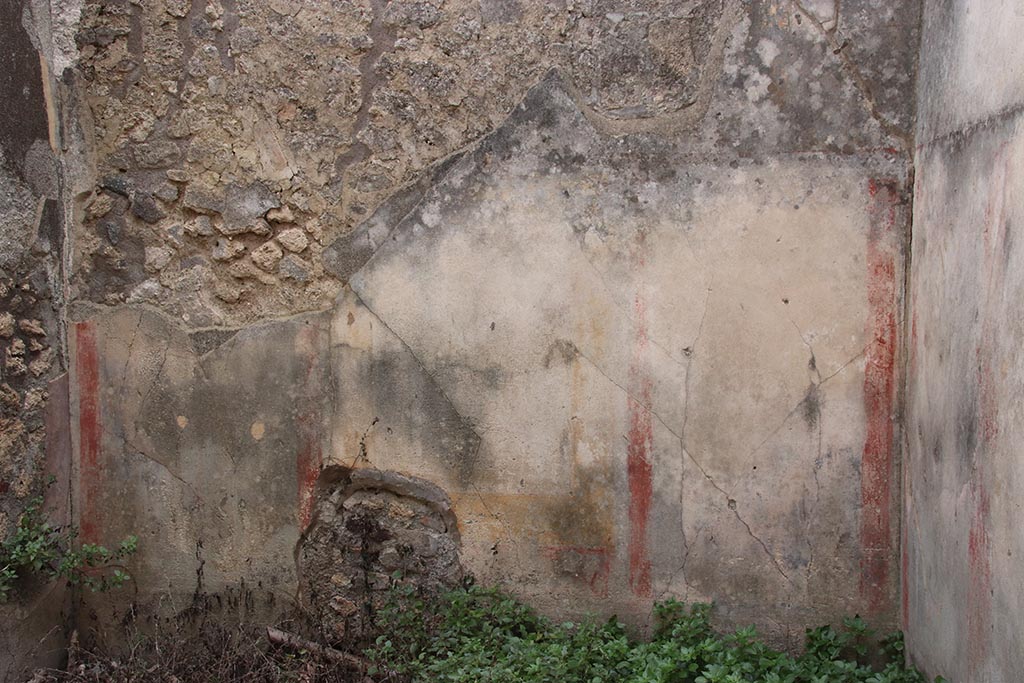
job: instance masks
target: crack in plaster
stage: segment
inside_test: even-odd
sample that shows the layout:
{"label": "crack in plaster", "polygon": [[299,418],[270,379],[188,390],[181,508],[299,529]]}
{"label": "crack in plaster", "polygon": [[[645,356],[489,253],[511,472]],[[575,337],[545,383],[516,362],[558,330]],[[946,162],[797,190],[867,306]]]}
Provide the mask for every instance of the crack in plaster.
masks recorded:
{"label": "crack in plaster", "polygon": [[380,420],[379,416],[375,416],[368,427],[364,430],[359,440],[359,447],[356,455],[348,467],[351,471],[358,463],[363,462],[369,465],[374,469],[378,469],[373,464],[369,457],[368,446],[367,448],[366,441],[370,433]]}
{"label": "crack in plaster", "polygon": [[117,440],[121,441],[123,447],[127,446],[130,451],[135,454],[141,456],[157,465],[171,477],[185,486],[195,497],[201,505],[205,505],[205,501],[192,484],[155,457],[137,445],[125,434],[115,432],[108,427],[101,425],[101,431],[105,434]]}
{"label": "crack in plaster", "polygon": [[164,368],[168,359],[171,342],[170,339],[167,339],[162,354],[161,360],[152,379],[146,392],[143,396],[138,409],[139,414],[142,414],[150,396],[156,387],[158,380],[162,377]]}
{"label": "crack in plaster", "polygon": [[[514,537],[511,529],[502,517],[491,510],[490,506],[487,505],[486,501],[476,484],[471,482],[470,485],[484,509],[499,525],[503,530],[509,546],[513,549],[517,563],[521,563],[522,559],[520,551],[519,544],[515,543]],[[478,454],[480,446],[478,444],[477,452]],[[495,554],[497,549],[495,548]]]}
{"label": "crack in plaster", "polygon": [[[398,340],[437,390],[444,398],[463,424],[471,431],[478,440],[482,441],[482,435],[478,430],[475,423],[464,415],[457,409],[456,405],[440,385],[435,377],[428,369],[424,363],[405,340],[392,328],[360,297],[358,293],[352,290],[359,304],[377,320],[394,338]],[[336,345],[329,335],[329,343],[332,348]],[[340,342],[337,346],[343,345]]]}
{"label": "crack in plaster", "polygon": [[811,576],[814,559],[814,547],[811,541],[810,534],[810,528],[811,520],[815,517],[820,501],[821,486],[819,476],[819,471],[823,463],[822,457],[822,431],[823,431],[820,417],[817,421],[817,454],[812,471],[815,483],[815,496],[812,508],[808,511],[805,522],[804,527],[805,544],[807,545],[809,557],[807,566],[805,570],[805,578],[808,582]]}
{"label": "crack in plaster", "polygon": [[840,1],[836,0],[834,6],[833,27],[827,28],[822,21],[804,6],[801,0],[790,0],[795,8],[821,33],[827,44],[838,58],[849,74],[856,89],[860,93],[870,115],[886,133],[897,139],[908,152],[913,150],[912,134],[887,119],[880,111],[867,80],[846,49],[850,41],[839,42],[836,37],[839,30],[839,21]]}
{"label": "crack in plaster", "polygon": [[823,385],[843,372],[852,364],[864,356],[868,348],[869,348],[875,343],[871,342],[864,347],[856,354],[842,365],[835,371],[821,380],[818,384],[819,387]]}
{"label": "crack in plaster", "polygon": [[577,355],[585,360],[600,374],[611,383],[623,392],[627,397],[645,410],[661,423],[664,428],[677,439],[681,439],[680,433],[676,430],[669,426],[667,422],[655,411],[650,403],[642,400],[608,375],[598,364],[574,344]]}
{"label": "crack in plaster", "polygon": [[727,506],[733,513],[736,518],[745,528],[748,535],[760,545],[776,569],[791,585],[795,585],[789,575],[786,573],[781,564],[762,539],[754,533],[750,525],[740,514],[738,510],[738,505],[733,497],[712,478],[696,458],[688,451],[684,449],[685,454],[701,472],[705,478],[712,486],[726,497],[728,503]]}
{"label": "crack in plaster", "polygon": [[122,393],[127,382],[128,371],[136,339],[142,324],[142,312],[139,310],[138,318],[133,332],[129,342],[124,366],[122,372],[121,383]]}
{"label": "crack in plaster", "polygon": [[[659,594],[657,600],[661,601],[664,597],[671,589],[677,577],[681,578],[686,589],[682,602],[689,602],[690,591],[695,590],[686,577],[686,566],[689,560],[691,552],[691,546],[688,540],[684,528],[683,533],[684,556],[681,565],[671,574],[666,582],[665,588]],[[705,527],[701,526],[697,531],[697,537],[701,534]],[[698,540],[695,537],[694,541]]]}
{"label": "crack in plaster", "polygon": [[[684,351],[687,356],[687,360],[684,379],[684,392],[683,421],[679,438],[682,451],[684,455],[689,455],[686,445],[685,433],[688,422],[691,387],[690,379],[692,366],[698,343],[702,334],[709,308],[710,296],[713,288],[709,282],[705,298],[704,307],[695,337],[689,346]],[[681,574],[686,590],[686,600],[689,595],[690,585],[686,577],[685,569],[690,553],[690,546],[686,535],[685,474],[685,459],[680,479],[679,507],[680,511],[680,526],[684,548],[684,556],[682,564],[670,578],[668,585],[670,587],[677,574]]]}
{"label": "crack in plaster", "polygon": [[[244,331],[248,332],[268,327],[277,323],[306,322],[312,325],[319,315],[332,312],[336,306],[336,300],[320,308],[300,311],[287,315],[262,318],[252,324],[239,327],[235,325],[192,327],[184,325],[161,308],[145,303],[133,303],[126,305],[112,305],[90,302],[85,309],[86,313],[72,316],[69,323],[81,322],[108,316],[113,316],[126,311],[139,311],[144,314],[150,314],[172,323],[178,329],[189,333],[218,331],[238,333]],[[165,337],[156,337],[142,332],[142,338],[154,341],[163,341]],[[233,337],[219,346],[201,355],[206,356],[232,341]],[[323,332],[327,331],[329,325],[317,325],[317,329]],[[196,353],[190,357],[197,357]]]}
{"label": "crack in plaster", "polygon": [[697,332],[693,341],[688,347],[686,370],[684,381],[685,394],[683,412],[683,423],[681,431],[684,448],[685,450],[685,432],[688,422],[688,416],[690,397],[690,384],[691,370],[698,343],[701,337],[709,308],[710,296],[713,289],[711,285],[713,284],[713,279],[707,288],[703,312],[699,323]]}
{"label": "crack in plaster", "polygon": [[[748,459],[759,452],[763,446],[775,436],[785,425],[793,415],[805,405],[808,399],[805,395],[786,415],[776,427],[761,440],[758,444],[748,455]],[[813,385],[816,390],[821,387],[827,382],[840,374],[847,368],[865,354],[867,349],[874,343],[872,342],[866,346],[834,372],[823,378],[817,383]]]}
{"label": "crack in plaster", "polygon": [[822,377],[817,361],[815,352],[813,346],[793,319],[787,314],[787,318],[794,328],[799,336],[802,342],[807,348],[811,355],[810,366],[816,375],[818,380],[816,387],[821,385]]}
{"label": "crack in plaster", "polygon": [[944,132],[935,133],[917,144],[917,149],[921,150],[929,148],[939,143],[944,143],[952,141],[962,144],[968,139],[984,130],[1012,120],[1024,114],[1024,103],[1017,103],[1002,108],[983,118],[965,123],[958,127]]}

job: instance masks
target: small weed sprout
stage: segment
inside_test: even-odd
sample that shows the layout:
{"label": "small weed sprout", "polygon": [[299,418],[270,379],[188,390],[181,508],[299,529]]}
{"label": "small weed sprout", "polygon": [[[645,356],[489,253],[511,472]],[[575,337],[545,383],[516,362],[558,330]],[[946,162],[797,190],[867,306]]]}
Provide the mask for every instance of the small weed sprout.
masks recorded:
{"label": "small weed sprout", "polygon": [[63,579],[72,585],[81,585],[93,591],[102,591],[121,585],[130,578],[120,561],[134,553],[137,547],[137,537],[130,536],[122,541],[116,549],[110,550],[103,546],[85,543],[75,550],[74,541],[77,534],[76,529],[50,525],[41,513],[42,497],[36,497],[28,502],[11,537],[0,543],[0,604],[8,602],[15,594],[17,580],[32,575],[43,577],[48,580]]}

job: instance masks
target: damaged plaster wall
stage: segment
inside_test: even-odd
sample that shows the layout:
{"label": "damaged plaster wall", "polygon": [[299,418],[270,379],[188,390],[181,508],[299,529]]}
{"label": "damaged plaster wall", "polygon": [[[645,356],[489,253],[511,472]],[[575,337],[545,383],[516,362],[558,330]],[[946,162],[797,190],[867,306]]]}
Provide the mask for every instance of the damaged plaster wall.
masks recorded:
{"label": "damaged plaster wall", "polygon": [[[364,460],[374,467],[425,472],[452,494],[463,531],[464,553],[479,578],[508,586],[550,612],[577,614],[601,607],[642,624],[653,600],[667,595],[716,600],[726,623],[757,622],[776,639],[787,638],[772,621],[801,624],[851,611],[888,619],[893,583],[892,408],[902,213],[898,178],[879,179],[893,164],[805,157],[772,161],[695,162],[660,139],[610,137],[591,127],[558,78],[540,84],[497,132],[450,166],[417,207],[397,223],[370,260],[355,276],[331,327],[338,386],[371,386],[371,392],[338,404],[330,453],[340,462]],[[395,357],[411,357],[476,437],[455,428],[429,452],[411,446],[433,415],[404,404],[398,376],[411,374]],[[353,368],[353,348],[364,355]]]}
{"label": "damaged plaster wall", "polygon": [[[50,17],[36,3],[13,1],[0,4],[0,41],[5,46],[0,56],[0,538],[8,538],[30,500],[45,493],[45,508],[53,524],[69,523],[70,442],[68,428],[68,381],[64,371],[66,355],[62,338],[64,294],[63,257],[65,245],[58,129],[52,95],[54,84],[49,71]],[[0,680],[15,680],[33,666],[56,665],[61,661],[68,610],[63,587],[42,585],[27,579],[16,586],[17,597],[0,608]]]}
{"label": "damaged plaster wall", "polygon": [[798,647],[805,627],[855,612],[891,625],[896,603],[898,346],[919,8],[917,2],[757,0],[418,1],[88,0],[80,8],[63,102],[72,146],[90,165],[76,172],[69,280],[76,516],[86,539],[110,543],[132,532],[140,536],[133,592],[85,599],[81,622],[92,633],[115,639],[124,612],[144,618],[218,604],[269,620],[317,598],[341,606],[349,598],[303,587],[301,540],[317,533],[321,468],[376,469],[433,482],[450,500],[466,572],[509,589],[554,614],[615,613],[641,627],[659,597],[717,601],[723,626],[755,622],[774,642]]}
{"label": "damaged plaster wall", "polygon": [[79,198],[80,230],[76,233],[72,289],[76,299],[106,304],[151,303],[193,326],[230,325],[329,306],[351,271],[327,264],[324,249],[365,220],[384,200],[428,177],[434,164],[455,154],[494,129],[551,67],[569,74],[568,85],[593,124],[607,132],[652,131],[670,135],[683,132],[693,154],[755,156],[776,150],[848,154],[869,149],[905,148],[917,18],[916,3],[851,2],[834,17],[835,3],[664,0],[527,2],[518,0],[351,0],[339,3],[202,0],[92,0],[81,7],[73,108],[96,160],[96,186]]}
{"label": "damaged plaster wall", "polygon": [[1024,221],[1024,82],[1023,9],[1019,2],[963,2],[925,2],[922,52],[914,220],[908,393],[902,617],[911,659],[926,672],[964,681],[990,682],[1024,680],[1024,577],[1019,566],[1024,547],[1021,522],[1024,469],[1021,458],[1024,373],[1020,303],[1024,294],[1024,246],[1019,234]]}

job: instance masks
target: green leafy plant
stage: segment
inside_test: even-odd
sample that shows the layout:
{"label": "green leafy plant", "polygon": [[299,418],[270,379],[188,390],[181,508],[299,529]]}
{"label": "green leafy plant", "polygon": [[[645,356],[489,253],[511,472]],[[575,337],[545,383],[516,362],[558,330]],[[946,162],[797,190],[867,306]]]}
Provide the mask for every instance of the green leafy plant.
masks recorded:
{"label": "green leafy plant", "polygon": [[[671,599],[654,607],[655,627],[651,641],[632,640],[615,618],[603,623],[553,623],[499,590],[473,587],[434,597],[420,596],[412,587],[396,587],[386,605],[376,614],[378,632],[382,634],[366,655],[380,668],[413,682],[466,683],[734,683],[925,683],[922,674],[903,665],[901,636],[886,638],[882,653],[873,652],[870,628],[859,616],[845,620],[843,631],[827,626],[807,630],[805,652],[797,657],[771,648],[759,639],[753,626],[720,636],[710,626],[711,604],[687,605]],[[873,667],[867,663],[875,655],[884,655],[882,667]]]}
{"label": "green leafy plant", "polygon": [[73,585],[81,585],[95,591],[102,591],[122,584],[130,578],[120,561],[136,551],[138,538],[131,536],[122,541],[116,549],[110,550],[103,546],[85,543],[76,549],[74,545],[76,530],[48,524],[41,513],[42,497],[36,497],[26,506],[12,535],[0,544],[0,603],[6,603],[14,593],[18,579],[33,575],[51,579],[61,578]]}

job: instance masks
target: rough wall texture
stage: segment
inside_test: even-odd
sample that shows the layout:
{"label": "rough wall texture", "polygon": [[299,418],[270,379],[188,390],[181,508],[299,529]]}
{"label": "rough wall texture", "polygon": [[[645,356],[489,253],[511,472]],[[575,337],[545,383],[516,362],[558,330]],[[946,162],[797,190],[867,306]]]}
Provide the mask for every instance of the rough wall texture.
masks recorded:
{"label": "rough wall texture", "polygon": [[1024,370],[1020,305],[1024,292],[1024,246],[1019,236],[1024,220],[1024,200],[1020,192],[1024,178],[1024,49],[1024,10],[1018,2],[959,2],[926,2],[921,63],[919,144],[915,195],[908,396],[903,615],[911,657],[923,668],[959,681],[987,682],[1024,680],[1024,577],[1019,566],[1024,547],[1021,524],[1024,466],[1021,459]]}
{"label": "rough wall texture", "polygon": [[[62,335],[64,222],[60,182],[60,166],[55,153],[58,142],[49,94],[52,85],[41,46],[49,18],[35,15],[29,3],[10,0],[0,4],[0,115],[0,539],[12,531],[29,499],[42,494],[50,474],[57,480],[47,491],[47,507],[55,523],[67,523],[70,446],[68,439],[68,381],[63,374],[64,358]],[[25,598],[0,607],[0,680],[21,675],[23,667],[59,662],[64,630],[64,591],[57,586],[45,590],[26,581],[17,588]]]}
{"label": "rough wall texture", "polygon": [[[638,624],[661,595],[717,601],[724,624],[755,622],[777,642],[796,646],[806,625],[858,611],[885,623],[895,616],[897,499],[894,412],[898,403],[898,338],[918,16],[917,2],[680,0],[341,2],[91,0],[62,10],[79,21],[64,76],[69,134],[86,165],[76,175],[70,285],[76,514],[87,540],[109,541],[138,532],[137,593],[87,601],[83,623],[112,630],[130,601],[144,614],[208,604],[207,595],[244,590],[243,608],[269,617],[299,603],[310,609],[345,603],[347,584],[311,586],[301,563],[317,509],[347,519],[317,494],[322,467],[368,469],[431,481],[449,497],[464,569],[562,615],[613,611]],[[361,494],[359,509],[403,509],[384,494]],[[351,528],[338,536],[355,553],[365,541]]]}
{"label": "rough wall texture", "polygon": [[450,498],[439,488],[429,482],[397,473],[368,468],[351,469],[339,465],[325,470],[319,481],[319,500],[297,553],[297,564],[300,577],[300,594],[323,637],[332,642],[373,637],[373,611],[384,604],[388,594],[382,590],[390,586],[396,572],[425,590],[451,589],[459,585],[465,577],[460,561],[460,537]]}
{"label": "rough wall texture", "polygon": [[463,149],[497,126],[550,68],[563,69],[573,96],[595,126],[607,132],[654,131],[665,134],[686,130],[687,146],[700,155],[762,156],[772,150],[843,154],[899,147],[910,120],[908,103],[916,34],[916,3],[850,2],[835,16],[832,2],[807,3],[670,0],[523,2],[516,0],[285,2],[94,0],[81,8],[75,102],[96,160],[97,186],[80,198],[81,228],[76,235],[73,288],[76,298],[112,305],[124,302],[154,304],[194,326],[233,324],[327,306],[351,271],[324,263],[323,248],[352,231],[387,198],[429,176],[433,164]]}

